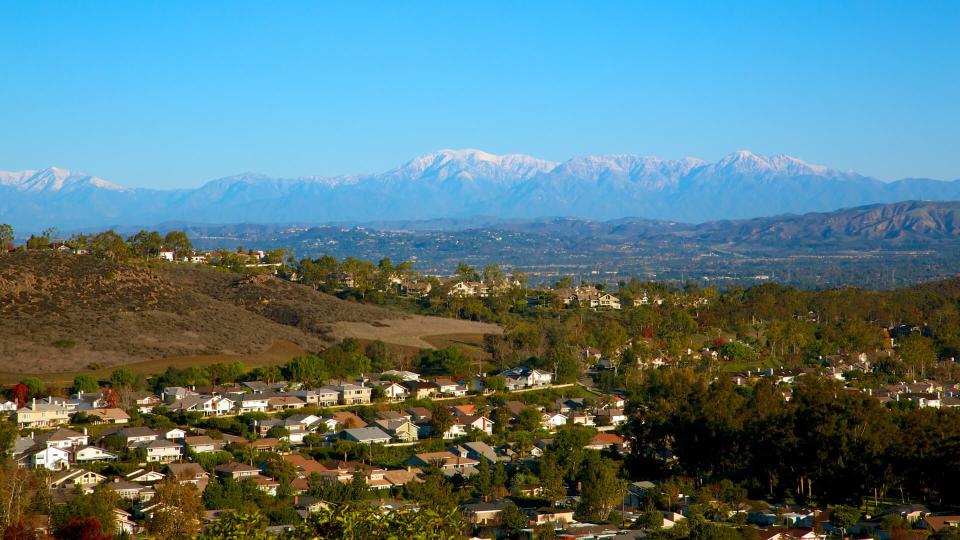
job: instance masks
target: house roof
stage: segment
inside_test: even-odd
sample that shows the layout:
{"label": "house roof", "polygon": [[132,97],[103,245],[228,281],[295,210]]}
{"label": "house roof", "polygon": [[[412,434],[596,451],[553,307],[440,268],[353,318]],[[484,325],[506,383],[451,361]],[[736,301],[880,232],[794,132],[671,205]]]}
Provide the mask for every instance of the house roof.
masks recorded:
{"label": "house roof", "polygon": [[127,438],[136,437],[155,436],[159,437],[161,435],[149,427],[142,426],[137,426],[133,427],[129,427],[121,429],[117,433],[122,437]]}
{"label": "house roof", "polygon": [[182,446],[180,444],[164,439],[157,439],[146,444],[145,448],[149,449],[164,448],[179,448]]}
{"label": "house roof", "polygon": [[935,532],[935,533],[947,527],[957,527],[960,523],[960,515],[940,515],[936,516],[932,515],[923,516],[923,521],[931,531]]}
{"label": "house roof", "polygon": [[330,414],[338,423],[351,428],[360,428],[367,427],[368,424],[359,416],[349,411],[337,411]]}
{"label": "house roof", "polygon": [[41,442],[48,441],[67,441],[76,438],[86,437],[86,435],[67,428],[58,428],[56,431],[38,436],[36,440]]}
{"label": "house roof", "polygon": [[141,484],[120,479],[114,479],[114,481],[107,483],[106,487],[117,491],[138,490],[148,489],[146,488],[148,487]]}
{"label": "house roof", "polygon": [[344,429],[344,434],[359,441],[390,439],[390,435],[377,427],[363,427],[361,428]]}
{"label": "house roof", "polygon": [[167,465],[167,469],[170,474],[175,477],[181,477],[198,478],[207,476],[207,474],[203,467],[196,463],[171,463]]}
{"label": "house roof", "polygon": [[100,408],[87,411],[89,415],[98,417],[102,419],[109,420],[113,419],[120,420],[124,419],[129,420],[129,415],[121,409],[117,408]]}
{"label": "house roof", "polygon": [[311,458],[306,457],[300,454],[290,454],[282,457],[283,460],[292,465],[297,469],[297,471],[307,476],[315,472],[319,473],[329,470],[319,462]]}
{"label": "house roof", "polygon": [[217,466],[214,470],[217,472],[221,472],[230,473],[260,471],[259,467],[248,465],[234,461]]}

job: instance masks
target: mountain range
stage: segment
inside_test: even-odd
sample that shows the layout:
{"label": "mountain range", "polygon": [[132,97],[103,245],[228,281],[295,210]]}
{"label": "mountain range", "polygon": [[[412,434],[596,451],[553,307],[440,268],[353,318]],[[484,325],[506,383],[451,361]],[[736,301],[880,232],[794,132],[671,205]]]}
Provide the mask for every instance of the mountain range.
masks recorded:
{"label": "mountain range", "polygon": [[630,216],[692,223],[814,212],[909,200],[960,200],[960,182],[913,178],[887,182],[852,172],[844,172],[783,155],[765,156],[739,150],[713,163],[694,158],[671,160],[631,155],[603,155],[578,157],[559,163],[523,155],[495,155],[476,150],[442,150],[412,160],[385,173],[328,177],[277,178],[249,173],[213,180],[193,189],[162,190],[125,188],[94,176],[57,168],[0,173],[0,221],[11,223],[21,233],[55,225],[65,230],[114,226],[150,226],[171,221],[198,223],[358,223],[376,220],[413,220],[490,216],[500,219],[530,219],[548,216],[568,216],[591,220],[610,220]]}

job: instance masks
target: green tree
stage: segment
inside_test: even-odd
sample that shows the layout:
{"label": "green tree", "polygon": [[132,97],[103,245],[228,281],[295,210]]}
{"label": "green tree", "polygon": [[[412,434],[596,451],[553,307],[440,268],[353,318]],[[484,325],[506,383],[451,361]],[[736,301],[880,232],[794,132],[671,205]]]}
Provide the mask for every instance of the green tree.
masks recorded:
{"label": "green tree", "polygon": [[28,397],[38,397],[42,396],[45,390],[45,387],[43,383],[39,378],[33,377],[26,377],[20,381],[20,382],[26,386],[28,390]]}
{"label": "green tree", "polygon": [[520,411],[517,420],[517,427],[521,430],[532,432],[538,430],[541,426],[541,414],[539,410],[531,406]]}
{"label": "green tree", "polygon": [[90,239],[90,251],[94,256],[115,261],[122,261],[128,258],[130,251],[129,245],[116,232],[109,230],[97,234]]}
{"label": "green tree", "polygon": [[560,464],[557,453],[551,450],[547,450],[541,457],[538,463],[540,482],[543,489],[543,497],[555,505],[567,495],[567,490],[564,480],[565,470]]}
{"label": "green tree", "polygon": [[579,510],[589,521],[600,522],[606,522],[612,512],[620,503],[626,492],[625,482],[618,477],[616,468],[610,461],[601,459],[587,459],[585,463],[584,469],[581,475],[582,491],[581,505]]}
{"label": "green tree", "polygon": [[507,534],[511,536],[516,535],[520,530],[530,527],[530,521],[526,514],[521,511],[516,505],[510,504],[504,508],[500,515],[500,521],[501,525]]}
{"label": "green tree", "polygon": [[464,262],[460,262],[455,270],[454,275],[461,281],[480,281],[480,276],[475,268]]}
{"label": "green tree", "polygon": [[266,528],[269,524],[269,520],[258,511],[252,513],[232,512],[227,513],[207,527],[203,531],[198,537],[199,540],[267,540],[272,537],[267,533]]}
{"label": "green tree", "polygon": [[831,523],[840,529],[842,534],[845,535],[847,530],[856,524],[860,519],[861,513],[857,507],[839,505],[831,508],[830,519]]}
{"label": "green tree", "polygon": [[58,505],[54,507],[52,517],[57,530],[64,527],[72,520],[81,520],[85,518],[92,517],[97,519],[104,533],[112,536],[116,531],[116,516],[114,511],[120,500],[116,492],[102,485],[96,487],[92,494],[80,494],[73,498],[69,505]]}
{"label": "green tree", "polygon": [[492,375],[494,376],[489,376],[484,379],[484,385],[486,389],[495,392],[501,392],[506,390],[506,382],[504,377],[499,375]]}
{"label": "green tree", "polygon": [[2,223],[0,226],[0,254],[4,251],[13,249],[14,241],[14,229],[10,224]]}
{"label": "green tree", "polygon": [[90,374],[82,374],[74,377],[72,389],[74,392],[95,393],[99,391],[99,382],[97,378]]}
{"label": "green tree", "polygon": [[111,386],[115,388],[132,388],[137,378],[130,368],[126,367],[122,367],[111,372],[110,381]]}
{"label": "green tree", "polygon": [[168,248],[174,251],[176,257],[180,257],[189,254],[193,249],[192,243],[184,231],[170,231],[165,236],[162,243]]}
{"label": "green tree", "polygon": [[156,231],[150,231],[142,230],[128,238],[128,242],[137,254],[144,257],[158,256],[160,251],[163,246],[163,237]]}
{"label": "green tree", "polygon": [[195,538],[199,531],[200,519],[205,508],[200,498],[196,485],[189,483],[181,484],[170,477],[155,486],[156,494],[152,501],[159,505],[147,522],[147,529],[154,535],[158,537],[176,540]]}
{"label": "green tree", "polygon": [[434,434],[441,436],[453,426],[454,419],[449,409],[445,406],[441,404],[437,404],[437,406],[433,409],[431,418],[429,423]]}

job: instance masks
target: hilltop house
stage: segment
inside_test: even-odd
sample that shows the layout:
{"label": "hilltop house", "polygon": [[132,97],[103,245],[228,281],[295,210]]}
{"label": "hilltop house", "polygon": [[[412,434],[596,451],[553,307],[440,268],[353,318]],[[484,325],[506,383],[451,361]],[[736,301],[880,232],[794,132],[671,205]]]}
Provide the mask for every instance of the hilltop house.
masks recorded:
{"label": "hilltop house", "polygon": [[519,366],[500,373],[505,379],[507,389],[512,390],[534,387],[549,386],[552,381],[552,374],[547,372],[525,366]]}

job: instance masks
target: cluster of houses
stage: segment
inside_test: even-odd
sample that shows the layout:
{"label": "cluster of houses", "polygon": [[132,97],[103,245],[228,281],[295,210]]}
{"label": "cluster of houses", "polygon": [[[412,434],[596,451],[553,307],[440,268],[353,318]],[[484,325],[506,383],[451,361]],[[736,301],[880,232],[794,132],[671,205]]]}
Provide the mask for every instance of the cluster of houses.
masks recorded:
{"label": "cluster of houses", "polygon": [[[932,380],[899,381],[879,389],[858,387],[846,385],[844,391],[867,394],[887,406],[894,406],[901,402],[907,403],[917,408],[960,408],[960,384],[953,384]],[[853,363],[841,362],[820,369],[812,367],[796,368],[759,368],[743,373],[738,373],[731,376],[731,380],[735,385],[744,386],[752,385],[758,378],[765,378],[785,387],[783,394],[788,402],[793,396],[789,388],[799,377],[824,375],[845,382],[851,371],[868,372],[870,363],[864,359]]]}
{"label": "cluster of houses", "polygon": [[580,287],[559,289],[555,291],[557,296],[565,306],[577,306],[598,309],[612,309],[617,310],[621,309],[621,302],[619,297],[599,289],[593,286],[582,286]]}
{"label": "cluster of houses", "polygon": [[[251,438],[188,426],[162,428],[134,425],[124,409],[111,407],[103,395],[78,393],[66,398],[52,397],[33,399],[19,407],[8,402],[0,406],[16,418],[22,434],[15,439],[12,455],[18,467],[48,471],[44,477],[55,501],[67,501],[78,492],[91,493],[97,485],[113,491],[128,504],[117,510],[116,520],[120,530],[135,535],[139,524],[155,510],[156,483],[169,480],[196,484],[201,491],[214,479],[250,480],[265,494],[276,495],[281,484],[255,458],[245,462],[236,459],[238,447],[253,449],[252,456],[275,452],[297,472],[290,485],[296,509],[303,517],[328,505],[308,495],[311,480],[350,483],[361,477],[369,489],[389,494],[408,483],[423,481],[425,469],[438,469],[447,477],[476,475],[482,462],[535,462],[552,440],[539,438],[531,449],[510,444],[493,445],[482,442],[494,432],[493,410],[458,400],[431,409],[415,406],[356,410],[356,406],[370,404],[374,387],[380,387],[392,403],[410,397],[460,397],[468,395],[464,382],[443,378],[425,379],[415,372],[396,370],[351,382],[341,382],[313,389],[285,382],[250,381],[230,387],[206,388],[166,387],[157,395],[144,392],[124,396],[127,407],[148,414],[157,410],[192,412],[207,417],[238,415],[247,412],[267,413],[267,417],[254,421]],[[508,424],[533,411],[547,433],[567,424],[594,426],[599,429],[586,448],[627,452],[629,443],[611,430],[626,421],[623,399],[612,395],[607,400],[559,399],[550,408],[508,400],[503,406]],[[384,467],[374,463],[345,460],[317,461],[302,449],[315,445],[329,445],[341,440],[360,444],[413,445],[426,436],[447,442],[445,449],[413,453],[398,467]],[[510,389],[548,388],[553,380],[550,373],[521,366],[502,373]],[[571,510],[556,508],[526,509],[532,522],[578,527]],[[479,527],[486,526],[499,502],[467,501],[461,508],[468,521]],[[232,452],[228,461],[205,469],[197,460],[202,454]],[[126,467],[105,469],[97,463],[125,462]],[[539,486],[524,486],[523,493],[537,494]],[[441,411],[449,418],[439,423],[433,417]],[[411,503],[387,500],[386,506]]]}

